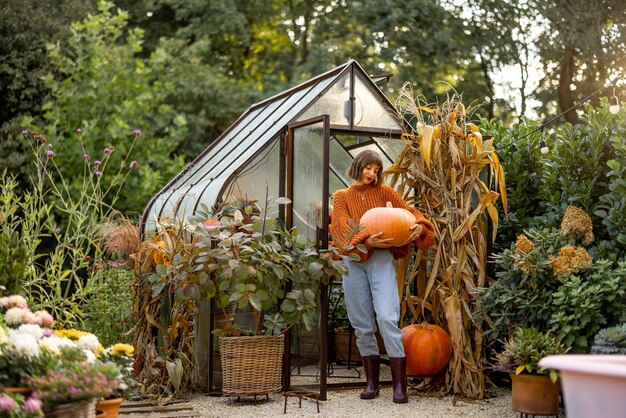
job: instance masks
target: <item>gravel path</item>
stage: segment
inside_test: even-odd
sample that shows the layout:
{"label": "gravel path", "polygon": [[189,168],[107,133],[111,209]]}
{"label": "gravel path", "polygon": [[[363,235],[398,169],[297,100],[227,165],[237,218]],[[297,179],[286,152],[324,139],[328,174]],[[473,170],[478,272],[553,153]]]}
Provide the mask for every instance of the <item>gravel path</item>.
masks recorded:
{"label": "gravel path", "polygon": [[271,394],[268,402],[264,397],[255,403],[253,398],[243,398],[238,401],[236,397],[228,398],[197,396],[191,400],[195,412],[207,418],[212,417],[306,417],[316,418],[331,417],[370,417],[381,418],[392,417],[397,418],[408,417],[415,418],[426,417],[430,418],[451,417],[511,418],[518,416],[511,410],[510,389],[498,388],[494,391],[495,397],[481,401],[469,402],[458,401],[456,405],[452,405],[452,397],[437,398],[421,396],[413,392],[409,392],[409,404],[393,404],[390,387],[383,387],[379,397],[373,400],[359,400],[360,389],[336,391],[329,392],[327,401],[320,401],[320,411],[318,415],[314,400],[302,399],[302,407],[298,408],[298,398],[288,398],[287,414],[283,414],[284,398],[281,394]]}

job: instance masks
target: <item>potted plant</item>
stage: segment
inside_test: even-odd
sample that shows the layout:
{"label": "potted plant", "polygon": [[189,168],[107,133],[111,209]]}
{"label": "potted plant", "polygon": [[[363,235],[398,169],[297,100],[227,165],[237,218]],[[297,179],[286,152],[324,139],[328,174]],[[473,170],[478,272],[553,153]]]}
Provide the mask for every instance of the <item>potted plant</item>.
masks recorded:
{"label": "potted plant", "polygon": [[97,402],[97,410],[106,411],[106,418],[118,418],[121,404],[124,399],[130,399],[133,394],[134,389],[138,386],[138,383],[132,374],[133,370],[133,359],[134,347],[128,344],[118,343],[107,348],[104,352],[103,359],[117,365],[120,371],[119,384],[111,392],[107,397],[102,399]]}
{"label": "potted plant", "polygon": [[539,361],[546,356],[560,354],[567,352],[567,348],[554,336],[549,332],[543,333],[534,328],[517,328],[512,336],[504,342],[503,350],[496,355],[496,370],[509,372],[512,383],[512,409],[517,412],[536,415],[558,415],[558,400],[559,392],[558,375],[556,371],[543,368],[538,365]]}
{"label": "potted plant", "polygon": [[[330,250],[320,250],[296,230],[286,230],[278,219],[267,217],[269,203],[266,198],[265,207],[261,208],[254,199],[229,206],[211,217],[204,215],[204,219],[194,231],[196,238],[191,252],[179,258],[183,263],[182,270],[189,272],[203,272],[198,280],[202,282],[200,293],[216,299],[218,306],[226,306],[235,301],[239,309],[251,308],[259,319],[253,329],[247,329],[230,322],[215,331],[219,337],[222,371],[222,392],[226,395],[250,395],[265,394],[282,389],[282,360],[284,349],[284,333],[298,323],[303,324],[307,330],[312,329],[318,314],[318,298],[322,283],[328,283],[331,277],[340,277],[345,268],[342,261],[334,260]],[[277,203],[288,203],[287,199],[279,199]]]}

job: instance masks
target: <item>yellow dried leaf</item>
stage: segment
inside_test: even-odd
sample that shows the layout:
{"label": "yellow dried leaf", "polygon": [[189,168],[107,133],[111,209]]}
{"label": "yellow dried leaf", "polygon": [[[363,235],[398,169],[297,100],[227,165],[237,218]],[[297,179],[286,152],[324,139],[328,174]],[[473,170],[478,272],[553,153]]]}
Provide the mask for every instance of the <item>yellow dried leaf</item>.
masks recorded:
{"label": "yellow dried leaf", "polygon": [[430,125],[424,125],[423,127],[420,144],[420,149],[422,157],[427,169],[430,170],[431,154],[432,145],[433,139],[434,127]]}

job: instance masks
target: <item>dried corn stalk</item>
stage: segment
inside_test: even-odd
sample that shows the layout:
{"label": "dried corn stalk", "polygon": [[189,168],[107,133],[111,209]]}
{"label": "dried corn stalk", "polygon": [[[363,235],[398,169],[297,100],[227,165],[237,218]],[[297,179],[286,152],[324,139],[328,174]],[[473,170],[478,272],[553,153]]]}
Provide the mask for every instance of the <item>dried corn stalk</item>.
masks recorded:
{"label": "dried corn stalk", "polygon": [[[446,375],[444,393],[451,393],[458,397],[481,400],[485,394],[485,380],[481,364],[483,336],[480,323],[475,322],[472,313],[474,288],[484,286],[486,278],[487,241],[494,238],[498,223],[498,214],[495,204],[500,197],[506,212],[506,193],[503,171],[490,139],[483,138],[476,126],[468,123],[466,110],[457,94],[439,106],[428,106],[414,96],[410,85],[405,85],[401,90],[396,106],[398,113],[416,127],[403,135],[405,147],[395,162],[384,174],[390,177],[390,182],[409,202],[413,201],[436,226],[437,244],[426,253],[419,251],[407,277],[403,302],[403,313],[409,308],[416,319],[430,316],[434,322],[448,330],[453,342],[454,354]],[[487,221],[490,217],[494,227],[492,237],[487,237]],[[417,288],[417,295],[410,294],[412,288]],[[415,198],[410,194],[415,189]]]}

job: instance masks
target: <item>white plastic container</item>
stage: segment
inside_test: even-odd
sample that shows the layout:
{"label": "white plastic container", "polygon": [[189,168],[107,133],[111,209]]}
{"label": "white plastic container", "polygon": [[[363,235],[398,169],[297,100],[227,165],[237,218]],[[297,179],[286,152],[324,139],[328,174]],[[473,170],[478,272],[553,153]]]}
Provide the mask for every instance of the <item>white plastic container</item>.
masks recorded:
{"label": "white plastic container", "polygon": [[563,355],[549,356],[540,360],[539,367],[560,370],[561,383],[567,417],[572,418],[622,418],[626,417],[626,355],[576,355]]}

